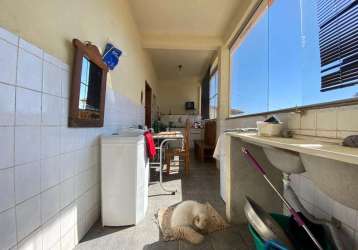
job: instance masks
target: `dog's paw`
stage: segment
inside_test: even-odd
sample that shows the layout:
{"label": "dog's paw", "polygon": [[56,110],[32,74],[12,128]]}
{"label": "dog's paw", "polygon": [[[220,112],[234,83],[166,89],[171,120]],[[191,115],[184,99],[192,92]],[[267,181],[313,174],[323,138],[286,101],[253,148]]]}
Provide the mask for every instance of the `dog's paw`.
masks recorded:
{"label": "dog's paw", "polygon": [[191,242],[194,244],[199,244],[204,240],[204,236],[200,234],[196,234],[195,236],[191,238]]}

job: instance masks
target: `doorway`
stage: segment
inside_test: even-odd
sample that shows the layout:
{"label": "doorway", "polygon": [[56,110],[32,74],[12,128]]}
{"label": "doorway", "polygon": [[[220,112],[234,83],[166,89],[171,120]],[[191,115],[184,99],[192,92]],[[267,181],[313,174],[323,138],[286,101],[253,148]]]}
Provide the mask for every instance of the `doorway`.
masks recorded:
{"label": "doorway", "polygon": [[150,86],[146,80],[145,85],[145,125],[149,128],[153,127],[152,126],[151,108],[152,104],[152,90]]}

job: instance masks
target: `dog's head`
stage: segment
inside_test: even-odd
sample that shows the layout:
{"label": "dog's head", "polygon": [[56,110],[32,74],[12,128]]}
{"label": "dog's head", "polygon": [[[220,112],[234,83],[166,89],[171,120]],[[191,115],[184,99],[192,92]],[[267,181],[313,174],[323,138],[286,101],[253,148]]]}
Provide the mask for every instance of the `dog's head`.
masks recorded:
{"label": "dog's head", "polygon": [[199,212],[194,218],[194,223],[195,227],[196,227],[201,230],[205,230],[207,226],[208,222],[208,217],[207,212]]}

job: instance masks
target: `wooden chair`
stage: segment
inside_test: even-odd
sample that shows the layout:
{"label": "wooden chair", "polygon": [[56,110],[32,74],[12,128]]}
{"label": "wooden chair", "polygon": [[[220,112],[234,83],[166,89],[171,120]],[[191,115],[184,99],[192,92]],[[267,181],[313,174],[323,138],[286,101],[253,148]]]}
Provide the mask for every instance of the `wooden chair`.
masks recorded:
{"label": "wooden chair", "polygon": [[188,120],[186,120],[186,126],[184,130],[184,140],[183,147],[179,148],[168,148],[165,152],[165,162],[167,167],[166,171],[168,175],[170,173],[170,169],[171,159],[176,156],[182,157],[184,160],[184,173],[187,177],[189,175],[189,171],[190,151],[190,137],[189,139],[190,134],[191,122]]}
{"label": "wooden chair", "polygon": [[194,145],[196,158],[200,160],[200,161],[204,161],[206,159],[212,159],[212,157],[216,144],[216,121],[214,120],[209,120],[205,122],[204,127],[204,138],[205,139],[201,140],[194,141]]}

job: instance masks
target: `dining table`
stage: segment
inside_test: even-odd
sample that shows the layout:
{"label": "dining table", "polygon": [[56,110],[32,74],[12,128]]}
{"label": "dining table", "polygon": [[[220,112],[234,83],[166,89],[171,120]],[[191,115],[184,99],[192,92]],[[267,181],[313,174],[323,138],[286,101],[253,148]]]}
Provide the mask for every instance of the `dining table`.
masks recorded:
{"label": "dining table", "polygon": [[183,147],[183,143],[184,137],[183,133],[179,131],[165,131],[157,133],[156,133],[152,136],[156,144],[156,149],[159,153],[159,162],[151,162],[151,165],[159,165],[159,181],[161,189],[166,192],[170,193],[173,195],[178,191],[176,190],[171,190],[164,187],[163,182],[163,155],[165,151],[165,148],[168,144],[168,142],[180,142],[181,146],[182,147]]}

